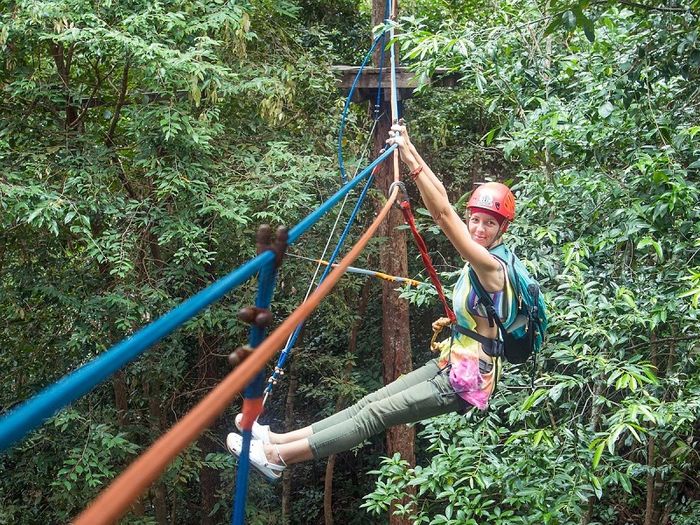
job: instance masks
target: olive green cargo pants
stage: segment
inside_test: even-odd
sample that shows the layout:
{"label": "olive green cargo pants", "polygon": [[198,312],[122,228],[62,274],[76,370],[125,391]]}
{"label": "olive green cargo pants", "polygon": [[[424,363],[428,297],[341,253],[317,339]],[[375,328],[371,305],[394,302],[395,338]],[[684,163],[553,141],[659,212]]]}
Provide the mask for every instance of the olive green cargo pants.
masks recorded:
{"label": "olive green cargo pants", "polygon": [[336,453],[348,450],[360,444],[368,438],[392,426],[415,422],[446,413],[463,411],[467,405],[455,392],[448,379],[448,371],[439,369],[436,358],[415,371],[400,377],[390,384],[366,396],[350,407],[312,425],[313,434],[309,438],[309,443],[315,458],[321,458]]}

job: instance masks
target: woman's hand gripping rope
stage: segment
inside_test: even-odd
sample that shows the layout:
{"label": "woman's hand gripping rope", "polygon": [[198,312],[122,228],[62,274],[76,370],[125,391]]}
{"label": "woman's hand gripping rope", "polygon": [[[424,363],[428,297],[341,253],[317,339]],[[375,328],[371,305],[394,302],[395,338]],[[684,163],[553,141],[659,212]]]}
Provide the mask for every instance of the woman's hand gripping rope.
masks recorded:
{"label": "woman's hand gripping rope", "polygon": [[394,124],[389,132],[389,138],[386,142],[387,146],[397,145],[400,157],[403,162],[410,170],[410,177],[415,181],[416,178],[423,170],[424,165],[411,141],[404,123],[403,118],[396,124]]}
{"label": "woman's hand gripping rope", "polygon": [[402,118],[399,124],[393,124],[389,132],[389,139],[386,140],[386,144],[390,146],[394,144],[398,146],[399,151],[402,161],[411,167],[412,163],[411,160],[416,161],[416,160],[412,152],[412,145]]}

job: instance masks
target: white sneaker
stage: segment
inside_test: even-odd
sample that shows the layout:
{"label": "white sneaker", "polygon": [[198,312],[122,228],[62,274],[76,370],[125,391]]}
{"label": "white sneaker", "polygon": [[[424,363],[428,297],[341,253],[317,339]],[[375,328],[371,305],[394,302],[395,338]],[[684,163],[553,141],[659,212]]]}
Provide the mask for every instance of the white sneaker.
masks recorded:
{"label": "white sneaker", "polygon": [[[265,444],[270,444],[270,429],[269,425],[261,425],[254,421],[252,429],[252,435],[253,439],[260,441]],[[242,431],[241,423],[243,416],[240,412],[235,418],[235,424],[239,431]]]}
{"label": "white sneaker", "polygon": [[[258,440],[251,440],[249,455],[250,464],[265,476],[269,481],[276,481],[281,478],[282,474],[285,469],[285,465],[279,465],[268,461],[264,451],[264,446],[262,442]],[[227,447],[231,453],[239,458],[242,450],[243,440],[242,436],[236,433],[229,433],[227,437]]]}

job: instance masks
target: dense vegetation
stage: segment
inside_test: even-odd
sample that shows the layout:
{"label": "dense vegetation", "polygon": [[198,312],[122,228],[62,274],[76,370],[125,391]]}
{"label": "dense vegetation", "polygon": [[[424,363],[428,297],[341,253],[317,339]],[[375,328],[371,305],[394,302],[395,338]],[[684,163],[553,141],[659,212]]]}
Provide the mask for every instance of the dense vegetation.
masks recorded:
{"label": "dense vegetation", "polygon": [[[546,289],[553,317],[549,338],[539,361],[535,391],[530,389],[530,368],[509,367],[488,411],[436,418],[420,426],[418,467],[394,457],[381,461],[382,438],[337,459],[334,492],[335,519],[349,523],[385,522],[389,505],[419,524],[688,524],[700,522],[698,317],[700,313],[700,53],[698,1],[590,2],[495,0],[486,3],[416,0],[402,4],[400,55],[422,74],[444,66],[461,76],[459,90],[424,89],[404,107],[413,139],[443,178],[456,203],[476,180],[499,179],[511,182],[519,199],[518,217],[507,240],[529,263]],[[9,408],[101,352],[254,254],[254,232],[260,222],[294,225],[339,185],[333,150],[341,101],[328,65],[357,62],[368,46],[369,6],[352,2],[183,0],[162,2],[0,1],[0,217],[2,410]],[[225,356],[247,337],[234,312],[252,300],[253,285],[240,289],[174,334],[110,381],[64,411],[0,459],[0,523],[63,523],[76,514],[146,446],[159,436],[228,371]],[[267,418],[277,427],[307,423],[378,384],[378,302],[369,300],[364,316],[356,316],[363,294],[378,294],[377,284],[349,276],[308,325],[288,375],[275,392]],[[228,521],[235,462],[224,452],[223,439],[239,406],[235,406],[176,461],[124,523],[224,523]],[[278,489],[251,478],[250,523],[311,523],[323,520],[323,463],[293,468],[290,500],[281,505]],[[278,321],[303,298],[313,267],[291,256],[284,263],[275,300]],[[430,319],[439,313],[428,290],[406,291],[412,306],[412,340],[417,364],[425,360]],[[355,107],[347,131],[346,158],[361,157],[370,123],[364,108]],[[448,283],[460,262],[425,217],[422,226]],[[331,216],[291,251],[318,257],[333,223]],[[373,268],[379,239],[359,264]],[[348,351],[348,333],[361,326],[355,351]],[[412,257],[412,276],[422,278],[420,262]]]}

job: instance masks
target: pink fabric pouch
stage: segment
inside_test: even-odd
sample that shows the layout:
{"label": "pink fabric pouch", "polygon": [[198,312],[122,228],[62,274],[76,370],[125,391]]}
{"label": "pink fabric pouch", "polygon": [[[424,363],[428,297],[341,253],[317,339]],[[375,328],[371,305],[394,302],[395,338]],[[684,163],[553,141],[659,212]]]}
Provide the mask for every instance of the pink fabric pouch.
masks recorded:
{"label": "pink fabric pouch", "polygon": [[452,364],[449,375],[449,380],[456,393],[463,399],[472,405],[483,411],[487,408],[490,395],[489,388],[489,383],[483,379],[479,369],[479,363],[478,359],[462,359],[457,362]]}

